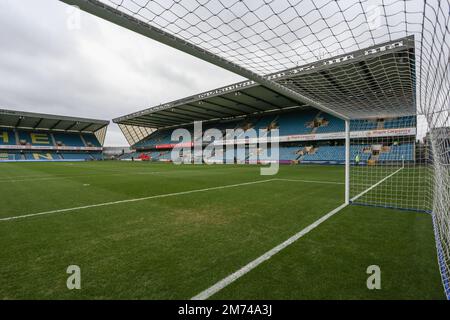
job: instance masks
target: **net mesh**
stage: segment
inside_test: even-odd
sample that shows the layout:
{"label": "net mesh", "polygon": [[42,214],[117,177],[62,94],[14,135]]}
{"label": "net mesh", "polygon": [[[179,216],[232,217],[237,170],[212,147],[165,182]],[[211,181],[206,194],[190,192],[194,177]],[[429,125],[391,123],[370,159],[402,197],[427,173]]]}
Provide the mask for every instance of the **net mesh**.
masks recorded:
{"label": "net mesh", "polygon": [[[450,297],[449,280],[450,249],[449,210],[450,193],[449,98],[450,87],[449,64],[450,41],[449,34],[450,0],[436,0],[358,0],[267,0],[263,1],[185,0],[100,0],[63,0],[71,4],[89,3],[95,6],[109,6],[146,24],[159,28],[181,40],[199,47],[210,55],[232,63],[263,76],[293,68],[302,68],[301,72],[294,71],[289,77],[277,76],[269,79],[351,119],[382,118],[375,124],[382,130],[392,117],[404,117],[405,127],[417,129],[414,133],[400,133],[396,136],[352,138],[352,198],[359,203],[432,212],[440,266],[447,297]],[[346,56],[354,50],[360,50],[365,59]],[[327,69],[313,64],[324,59]],[[409,37],[400,46],[396,41],[405,37]],[[368,125],[362,120],[354,125]],[[354,163],[358,153],[358,164]]]}

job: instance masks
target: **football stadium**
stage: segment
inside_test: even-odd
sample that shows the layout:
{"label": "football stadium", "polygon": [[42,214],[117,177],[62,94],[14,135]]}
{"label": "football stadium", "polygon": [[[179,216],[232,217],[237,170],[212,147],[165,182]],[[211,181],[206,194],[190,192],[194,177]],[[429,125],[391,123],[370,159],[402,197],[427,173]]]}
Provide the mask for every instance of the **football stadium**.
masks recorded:
{"label": "football stadium", "polygon": [[[78,6],[85,14],[97,17],[242,76],[246,80],[146,108],[112,119],[101,120],[0,109],[0,188],[2,203],[0,214],[0,299],[29,299],[280,300],[367,299],[444,300],[450,298],[450,1],[383,1],[378,9],[366,1],[232,1],[228,4],[218,1],[60,0],[64,4]],[[110,122],[118,126],[131,149],[111,157],[104,142]]]}

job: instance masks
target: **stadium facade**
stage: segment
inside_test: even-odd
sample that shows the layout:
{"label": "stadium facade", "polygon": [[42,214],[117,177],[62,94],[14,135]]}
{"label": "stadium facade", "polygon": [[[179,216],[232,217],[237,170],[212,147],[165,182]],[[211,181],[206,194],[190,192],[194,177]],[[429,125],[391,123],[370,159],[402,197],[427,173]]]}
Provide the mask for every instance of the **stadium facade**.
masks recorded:
{"label": "stadium facade", "polygon": [[35,113],[6,110],[1,109],[0,112],[0,161],[76,161],[99,160],[103,158],[102,153],[105,138],[109,121]]}

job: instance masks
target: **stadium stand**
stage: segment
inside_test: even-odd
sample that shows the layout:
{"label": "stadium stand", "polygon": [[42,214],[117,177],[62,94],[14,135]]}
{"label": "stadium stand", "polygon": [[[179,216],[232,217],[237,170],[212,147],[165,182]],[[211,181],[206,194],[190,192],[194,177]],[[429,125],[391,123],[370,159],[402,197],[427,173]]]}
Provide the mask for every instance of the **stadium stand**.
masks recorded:
{"label": "stadium stand", "polygon": [[6,110],[0,109],[0,161],[69,161],[102,160],[103,143],[109,121],[79,118]]}
{"label": "stadium stand", "polygon": [[[250,116],[242,120],[229,121],[225,123],[208,124],[204,126],[204,131],[210,128],[216,128],[223,131],[227,129],[236,129],[238,128],[246,130],[252,128],[258,130],[264,130],[279,129],[280,136],[318,134],[337,133],[345,131],[344,125],[344,121],[333,116],[313,109],[293,111],[279,114],[272,114],[259,117]],[[401,117],[393,119],[357,120],[351,121],[351,130],[356,131],[416,127],[415,117]],[[172,144],[176,142],[170,140],[173,129],[162,129],[155,132],[133,146],[138,149],[144,149],[154,147],[158,145]],[[192,133],[192,127],[185,128]],[[243,134],[237,138],[243,138]]]}
{"label": "stadium stand", "polygon": [[[309,153],[305,154],[302,158],[302,162],[327,161],[345,161],[345,146],[320,146],[315,148]],[[362,161],[366,161],[370,159],[370,154],[363,151],[366,146],[350,146],[350,158],[354,159],[358,153]]]}
{"label": "stadium stand", "polygon": [[19,139],[19,144],[22,145],[44,146],[52,146],[54,145],[50,134],[46,132],[32,131],[17,131]]}
{"label": "stadium stand", "polygon": [[86,146],[83,142],[80,134],[69,134],[63,133],[65,134],[57,133],[53,133],[56,143],[56,145],[61,146],[83,147],[87,147]]}
{"label": "stadium stand", "polygon": [[0,145],[15,145],[16,143],[16,139],[15,134],[12,130],[0,129]]}
{"label": "stadium stand", "polygon": [[62,153],[62,158],[66,160],[91,160],[93,159],[89,153]]}
{"label": "stadium stand", "polygon": [[[258,130],[266,130],[279,129],[280,137],[293,136],[334,134],[339,133],[343,134],[345,130],[343,121],[331,115],[312,109],[301,109],[287,112],[263,115],[258,117],[253,115],[235,120],[229,120],[225,122],[207,123],[204,127],[204,131],[210,128],[216,128],[222,131],[226,140],[232,137],[224,135],[226,129],[239,129],[247,130],[252,128]],[[279,151],[279,162],[289,163],[295,161],[302,163],[343,163],[345,159],[345,149],[342,142],[337,145],[333,142],[336,138],[326,140],[319,144],[313,141],[308,148],[298,147],[281,143]],[[391,147],[385,140],[380,152],[373,150],[371,145],[351,145],[350,157],[353,161],[358,154],[361,163],[366,163],[370,160],[383,162],[390,161],[414,161],[414,143],[396,145],[391,141]],[[170,147],[176,142],[171,140],[171,134],[174,129],[162,129],[155,132],[136,144],[134,148],[138,149],[137,153],[121,156],[121,160],[139,159],[139,150],[149,152],[151,161],[170,161]],[[387,119],[351,120],[351,130],[357,132],[416,127],[416,118],[411,116]],[[234,161],[234,152],[230,150],[224,152],[223,159]],[[193,129],[191,125],[185,128],[192,133]],[[246,159],[251,159],[253,154],[247,154]],[[262,155],[258,153],[260,160],[265,161]],[[236,138],[244,138],[245,132]],[[156,146],[159,150],[155,151]],[[164,152],[167,148],[169,151]]]}
{"label": "stadium stand", "polygon": [[86,147],[101,147],[101,145],[97,138],[94,134],[82,134],[82,139],[84,139]]}

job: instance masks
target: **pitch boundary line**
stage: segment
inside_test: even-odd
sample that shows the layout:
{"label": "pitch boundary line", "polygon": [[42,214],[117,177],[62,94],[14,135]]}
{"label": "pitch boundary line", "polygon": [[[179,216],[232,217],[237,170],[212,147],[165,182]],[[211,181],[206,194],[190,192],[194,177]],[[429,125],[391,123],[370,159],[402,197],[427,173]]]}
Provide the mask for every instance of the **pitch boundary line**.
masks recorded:
{"label": "pitch boundary line", "polygon": [[[297,233],[282,243],[263,254],[240,269],[221,280],[202,292],[191,298],[191,300],[205,300],[209,298],[252,270],[264,262],[268,260],[273,256],[292,244],[330,218],[349,205],[345,204],[345,203],[331,211]],[[357,199],[382,183],[403,169],[403,167],[389,175],[351,199],[352,202]],[[291,179],[274,179],[277,180],[293,180]]]}

